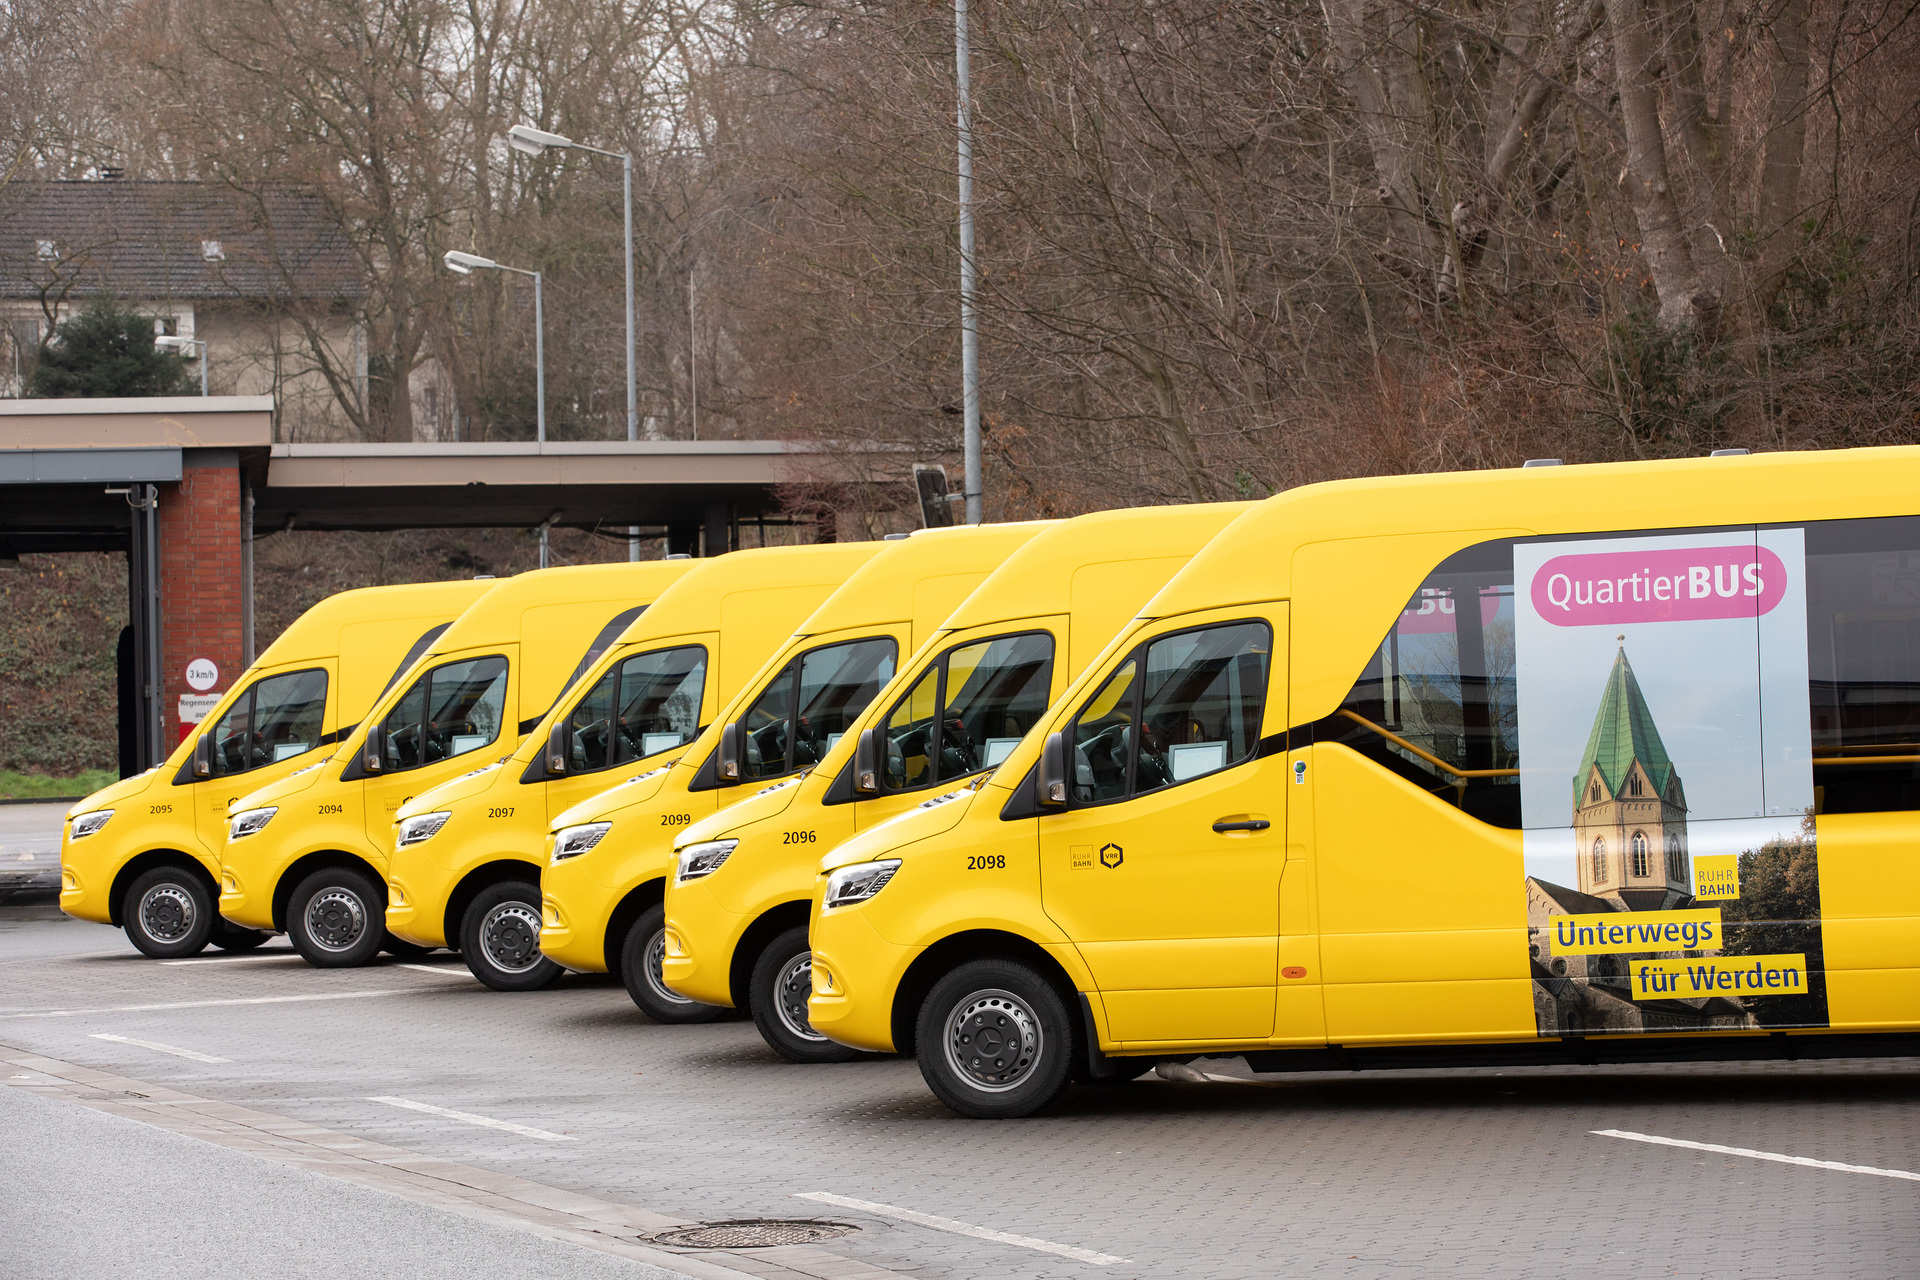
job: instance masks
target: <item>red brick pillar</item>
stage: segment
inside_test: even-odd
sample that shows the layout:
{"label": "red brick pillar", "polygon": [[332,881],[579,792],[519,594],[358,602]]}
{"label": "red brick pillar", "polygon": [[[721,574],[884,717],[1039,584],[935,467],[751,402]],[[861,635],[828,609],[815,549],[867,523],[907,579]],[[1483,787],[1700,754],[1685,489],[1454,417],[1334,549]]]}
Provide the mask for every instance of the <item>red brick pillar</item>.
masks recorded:
{"label": "red brick pillar", "polygon": [[[239,472],[237,464],[195,466],[189,453],[179,485],[160,485],[158,528],[162,627],[163,739],[169,752],[192,726],[180,720],[181,696],[206,697],[225,693],[243,672],[242,543]],[[218,667],[218,680],[205,693],[190,688],[186,678],[187,666],[197,659],[208,659]]]}

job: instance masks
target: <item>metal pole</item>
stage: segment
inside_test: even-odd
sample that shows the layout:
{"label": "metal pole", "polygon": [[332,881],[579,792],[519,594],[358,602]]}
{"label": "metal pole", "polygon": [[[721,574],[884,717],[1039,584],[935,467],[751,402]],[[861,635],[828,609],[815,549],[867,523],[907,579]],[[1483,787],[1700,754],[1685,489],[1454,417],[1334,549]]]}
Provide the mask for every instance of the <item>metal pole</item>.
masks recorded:
{"label": "metal pole", "polygon": [[695,292],[694,269],[689,270],[689,350],[691,439],[698,441],[697,404],[697,331],[695,317]]}
{"label": "metal pole", "polygon": [[[626,349],[627,437],[630,442],[637,442],[638,437],[634,287],[635,282],[633,238],[633,157],[627,153],[623,158],[624,178]],[[629,561],[639,561],[639,528],[628,526]]]}
{"label": "metal pole", "polygon": [[245,665],[251,668],[255,659],[254,518],[255,499],[250,481],[243,470],[241,475],[242,561],[242,637]]}
{"label": "metal pole", "polygon": [[973,165],[971,132],[968,0],[954,0],[956,27],[956,70],[958,94],[958,182],[962,336],[964,493],[966,524],[975,525],[983,522],[977,316],[975,306],[975,249],[973,215]]}
{"label": "metal pole", "polygon": [[536,318],[537,412],[537,440],[543,446],[546,440],[543,300],[541,271],[527,273],[533,276],[535,288]]}
{"label": "metal pole", "polygon": [[206,341],[199,341],[200,353],[200,393],[203,398],[208,396],[208,347]]}

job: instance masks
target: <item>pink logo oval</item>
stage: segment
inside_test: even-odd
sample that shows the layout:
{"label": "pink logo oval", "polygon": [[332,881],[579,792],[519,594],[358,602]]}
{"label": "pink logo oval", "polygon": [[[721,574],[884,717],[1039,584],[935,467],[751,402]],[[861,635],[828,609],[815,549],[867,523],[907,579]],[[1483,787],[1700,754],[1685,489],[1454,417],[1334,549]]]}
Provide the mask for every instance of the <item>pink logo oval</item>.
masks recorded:
{"label": "pink logo oval", "polygon": [[1776,607],[1785,596],[1787,573],[1785,564],[1774,551],[1748,543],[1717,547],[1561,555],[1550,560],[1534,574],[1530,595],[1535,612],[1557,626],[1577,626],[1758,617]]}

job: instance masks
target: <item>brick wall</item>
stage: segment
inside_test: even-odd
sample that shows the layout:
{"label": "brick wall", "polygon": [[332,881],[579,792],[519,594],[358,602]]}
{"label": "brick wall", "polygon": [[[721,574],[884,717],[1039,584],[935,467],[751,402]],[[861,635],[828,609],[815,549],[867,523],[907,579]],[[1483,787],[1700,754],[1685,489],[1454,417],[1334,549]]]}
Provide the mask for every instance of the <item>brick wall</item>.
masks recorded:
{"label": "brick wall", "polygon": [[238,468],[231,466],[185,468],[180,485],[160,485],[159,540],[161,567],[162,656],[164,741],[169,749],[185,735],[178,717],[180,696],[195,693],[186,683],[185,672],[189,662],[203,657],[216,663],[220,678],[208,694],[224,693],[243,672],[241,546],[242,540]]}

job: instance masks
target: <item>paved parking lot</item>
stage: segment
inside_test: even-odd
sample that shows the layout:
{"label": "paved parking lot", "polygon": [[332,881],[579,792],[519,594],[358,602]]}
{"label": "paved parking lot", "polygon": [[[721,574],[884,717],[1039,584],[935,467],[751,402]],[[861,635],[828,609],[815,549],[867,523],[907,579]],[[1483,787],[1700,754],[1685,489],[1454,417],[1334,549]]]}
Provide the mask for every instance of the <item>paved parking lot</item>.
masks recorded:
{"label": "paved parking lot", "polygon": [[[246,1169],[285,1170],[399,1196],[426,1209],[402,1213],[328,1201],[313,1213],[407,1242],[422,1261],[369,1268],[414,1277],[473,1273],[456,1259],[488,1255],[520,1274],[657,1275],[650,1264],[698,1276],[1151,1277],[1626,1275],[1662,1277],[1913,1276],[1920,1245],[1920,1061],[1252,1077],[1237,1062],[1209,1064],[1205,1083],[1146,1082],[1072,1094],[1055,1113],[1011,1124],[961,1121],[937,1105],[903,1059],[801,1068],[775,1060],[744,1021],[678,1028],[650,1025],[615,984],[572,977],[545,993],[503,996],[480,987],[450,955],[353,971],[312,971],[279,941],[255,955],[156,964],[105,928],[12,908],[0,925],[0,1074],[38,1110],[0,1095],[0,1129],[79,1135],[0,1145],[0,1184],[40,1189],[0,1200],[0,1214],[83,1221],[92,1195],[152,1205],[178,1157],[180,1178],[247,1180]],[[798,1249],[672,1252],[647,1241],[662,1226],[742,1218],[833,1219],[859,1232]],[[115,1215],[99,1215],[98,1232],[31,1275],[85,1274],[89,1248],[108,1261],[134,1257]],[[84,1153],[122,1129],[75,1126],[84,1106],[142,1139],[104,1162]],[[1834,1168],[1605,1135],[1597,1129],[1847,1166]],[[278,1265],[282,1275],[329,1272],[321,1250]],[[266,1215],[270,1232],[300,1233],[306,1218]],[[230,1148],[205,1172],[207,1149],[181,1133]],[[487,1244],[502,1229],[534,1255]],[[81,1161],[88,1177],[52,1176]]]}

